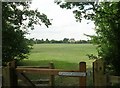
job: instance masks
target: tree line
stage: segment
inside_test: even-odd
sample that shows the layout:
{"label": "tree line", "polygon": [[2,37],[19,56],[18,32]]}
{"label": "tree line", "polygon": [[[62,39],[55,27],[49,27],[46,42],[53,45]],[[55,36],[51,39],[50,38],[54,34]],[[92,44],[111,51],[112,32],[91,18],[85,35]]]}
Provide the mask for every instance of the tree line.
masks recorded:
{"label": "tree line", "polygon": [[68,39],[70,38],[65,38],[62,40],[57,40],[51,39],[53,40],[45,39],[46,40],[42,39],[33,39],[35,38],[29,40],[29,42],[33,44],[45,44],[43,43],[51,44],[55,43],[56,44],[62,43],[67,44],[90,44],[91,42],[91,40],[77,40],[77,42],[74,38]]}

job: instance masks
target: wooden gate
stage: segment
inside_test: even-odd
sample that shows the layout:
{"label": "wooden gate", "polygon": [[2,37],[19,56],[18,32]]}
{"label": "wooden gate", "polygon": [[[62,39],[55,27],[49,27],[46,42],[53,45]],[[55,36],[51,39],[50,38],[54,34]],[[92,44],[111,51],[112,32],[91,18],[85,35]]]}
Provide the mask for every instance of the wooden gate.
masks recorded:
{"label": "wooden gate", "polygon": [[[3,67],[3,80],[2,78],[3,87],[6,87],[13,88],[13,86],[18,86],[18,81],[19,75],[21,79],[23,79],[26,84],[31,87],[35,88],[36,86],[33,82],[33,81],[28,78],[25,74],[25,73],[42,74],[49,75],[50,77],[49,86],[54,87],[55,85],[55,80],[54,80],[56,75],[58,76],[73,77],[77,77],[79,80],[79,84],[80,88],[82,85],[82,88],[86,87],[86,75],[87,77],[86,70],[86,63],[84,62],[80,62],[79,65],[79,69],[77,70],[68,70],[58,69],[54,69],[53,63],[50,63],[50,66],[47,68],[41,67],[43,68],[37,67],[20,67],[16,66],[15,61],[12,62],[7,64],[9,65],[5,66],[7,67]],[[115,76],[106,74],[105,71],[105,66],[104,62],[100,59],[93,62],[93,82],[95,87],[102,86],[106,87],[109,86],[114,85],[112,84],[116,83],[120,84],[120,76]]]}
{"label": "wooden gate", "polygon": [[26,67],[17,67],[15,63],[15,61],[14,61],[10,63],[9,63],[7,67],[4,68],[3,73],[4,76],[3,77],[4,82],[2,83],[4,83],[3,86],[8,86],[12,88],[14,86],[18,86],[18,75],[20,75],[22,79],[24,79],[26,83],[30,86],[34,88],[37,86],[35,85],[34,84],[30,79],[29,81],[28,77],[24,74],[27,73],[42,74],[50,75],[51,77],[51,85],[49,86],[53,87],[55,86],[54,83],[54,77],[55,75],[68,77],[75,77],[79,78],[79,84],[80,88],[82,85],[82,88],[85,88],[86,86],[86,74],[87,76],[86,71],[86,62],[80,62],[79,65],[79,70],[66,70],[60,69],[46,68],[42,68],[28,67],[30,68]]}

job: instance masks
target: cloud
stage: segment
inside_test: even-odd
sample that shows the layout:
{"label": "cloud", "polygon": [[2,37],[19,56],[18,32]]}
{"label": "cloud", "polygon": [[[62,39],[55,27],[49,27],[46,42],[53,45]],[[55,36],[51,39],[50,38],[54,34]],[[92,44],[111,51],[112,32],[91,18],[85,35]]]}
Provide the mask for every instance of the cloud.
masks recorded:
{"label": "cloud", "polygon": [[30,35],[27,35],[27,38],[45,39],[47,38],[50,39],[62,40],[64,38],[75,38],[77,40],[83,39],[87,39],[87,37],[83,34],[88,34],[92,35],[96,33],[95,32],[93,29],[94,27],[94,23],[92,22],[89,23],[91,24],[87,24],[87,21],[83,19],[84,20],[80,23],[76,22],[76,21],[72,12],[72,10],[68,10],[60,8],[59,6],[54,3],[54,0],[33,0],[33,2],[31,6],[31,9],[36,9],[37,7],[39,11],[44,13],[49,17],[47,18],[54,19],[50,22],[52,22],[52,26],[51,26],[48,28],[47,29],[44,25],[40,26],[35,26],[35,30],[31,30],[29,31]]}

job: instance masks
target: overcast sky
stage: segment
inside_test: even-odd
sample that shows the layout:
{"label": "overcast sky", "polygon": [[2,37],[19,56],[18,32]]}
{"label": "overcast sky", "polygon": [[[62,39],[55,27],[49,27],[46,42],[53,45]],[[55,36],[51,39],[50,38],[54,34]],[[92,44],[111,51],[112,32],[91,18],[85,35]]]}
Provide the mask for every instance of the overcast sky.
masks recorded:
{"label": "overcast sky", "polygon": [[39,25],[35,26],[35,29],[28,32],[31,34],[27,35],[27,38],[44,39],[48,38],[50,40],[54,39],[57,40],[62,40],[64,38],[75,38],[75,40],[87,39],[89,38],[84,35],[84,34],[88,34],[91,35],[95,34],[94,27],[94,23],[89,21],[91,23],[87,24],[88,21],[85,20],[82,21],[82,23],[76,22],[76,18],[75,20],[74,15],[72,12],[72,10],[68,10],[60,8],[58,4],[57,6],[54,2],[54,0],[33,0],[31,5],[31,9],[37,9],[42,13],[46,14],[47,15],[49,19],[54,19],[51,21],[52,25],[48,28],[44,25],[40,26]]}

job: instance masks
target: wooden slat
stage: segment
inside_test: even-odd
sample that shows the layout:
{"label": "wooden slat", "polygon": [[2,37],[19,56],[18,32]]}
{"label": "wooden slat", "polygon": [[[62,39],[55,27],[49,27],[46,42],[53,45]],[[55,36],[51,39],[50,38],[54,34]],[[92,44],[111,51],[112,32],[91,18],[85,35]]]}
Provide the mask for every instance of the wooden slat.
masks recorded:
{"label": "wooden slat", "polygon": [[81,72],[78,70],[70,70],[56,69],[48,69],[34,68],[16,68],[16,71],[22,73],[34,73],[43,74],[54,75],[58,75],[59,72]]}
{"label": "wooden slat", "polygon": [[[44,87],[49,88],[49,84],[36,84],[35,83],[36,87],[41,88],[42,87],[43,88]],[[50,88],[51,88],[51,87],[50,86]]]}
{"label": "wooden slat", "polygon": [[16,66],[19,68],[49,68],[49,66]]}

